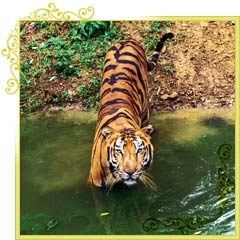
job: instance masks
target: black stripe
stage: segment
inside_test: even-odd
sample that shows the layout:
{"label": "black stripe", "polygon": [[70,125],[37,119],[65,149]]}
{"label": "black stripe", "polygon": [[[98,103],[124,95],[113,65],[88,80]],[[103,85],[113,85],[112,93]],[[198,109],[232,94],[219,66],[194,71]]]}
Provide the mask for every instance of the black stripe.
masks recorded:
{"label": "black stripe", "polygon": [[151,151],[150,148],[151,150],[150,145],[147,146],[147,147],[149,154],[149,156],[150,158],[145,166],[143,166],[143,167],[145,171],[148,167],[149,169],[150,163],[151,165],[152,157],[151,159],[152,155]]}
{"label": "black stripe", "polygon": [[109,163],[110,157],[110,147],[108,145],[107,150],[107,160]]}
{"label": "black stripe", "polygon": [[132,97],[136,98],[134,99],[137,100],[135,95],[134,97],[133,94],[129,93],[130,92],[126,89],[122,88],[115,88],[111,89],[111,91],[112,93],[116,92],[120,92],[127,95],[132,99]]}
{"label": "black stripe", "polygon": [[[99,123],[100,122],[106,117],[110,117],[108,116],[112,115],[118,111],[119,109],[114,108],[116,109],[111,109],[108,111],[104,112],[104,114],[100,114],[102,115],[98,118]],[[127,110],[126,109],[123,111],[127,113],[121,113],[123,114],[127,114],[124,116],[128,116],[128,120],[129,119],[133,122],[134,122],[138,121],[134,118],[137,116]],[[134,128],[134,125],[130,123],[128,124],[132,125]],[[122,115],[121,117],[123,117]]]}
{"label": "black stripe", "polygon": [[113,51],[117,51],[118,50],[116,46],[112,46],[108,51],[108,52]]}
{"label": "black stripe", "polygon": [[151,148],[149,143],[148,148],[150,160],[152,160],[152,153]]}
{"label": "black stripe", "polygon": [[[122,43],[121,42],[121,46],[118,50],[117,48],[116,51],[114,54],[115,59],[118,61],[119,59],[119,57],[124,56],[129,56],[134,57],[142,66],[144,60],[145,63],[146,59],[145,54],[143,56],[142,53],[136,48],[140,48],[144,53],[144,51],[140,45],[138,43],[130,41],[126,41]],[[120,50],[124,48],[122,47],[130,47],[138,54],[136,55],[130,52],[126,52],[120,53]],[[142,60],[139,59],[140,56],[143,60],[142,62]],[[131,43],[130,45],[127,43]]]}
{"label": "black stripe", "polygon": [[[133,48],[138,54],[140,56],[144,59],[147,58],[145,56],[145,52],[143,48],[138,44],[140,43],[129,41],[125,42],[127,43],[126,46],[129,46]],[[128,43],[134,44],[132,45],[128,45]],[[141,53],[139,50],[139,49],[142,51]]]}
{"label": "black stripe", "polygon": [[129,120],[131,116],[131,118],[135,123],[136,121],[136,117],[139,117],[135,115],[127,110],[125,110],[125,111],[129,118]]}
{"label": "black stripe", "polygon": [[104,69],[103,73],[107,73],[106,72],[114,69],[118,66],[117,65],[111,64],[106,67]]}
{"label": "black stripe", "polygon": [[[112,109],[111,109],[107,111],[100,115],[100,110],[99,112],[98,116],[99,114],[98,122],[101,122],[103,118],[107,117],[106,116],[110,117],[108,116],[111,115],[117,112],[119,109],[116,108]],[[103,108],[102,110],[104,110]]]}
{"label": "black stripe", "polygon": [[138,94],[139,94],[141,99],[141,103],[143,103],[145,100],[145,96],[144,98],[143,93],[140,88],[139,90],[138,88]]}
{"label": "black stripe", "polygon": [[106,64],[107,63],[110,61],[111,61],[111,59],[105,59],[104,64],[105,66]]}
{"label": "black stripe", "polygon": [[114,167],[110,161],[111,148],[109,147],[107,147],[107,149],[108,159],[107,159],[109,163],[109,169],[112,174],[112,175],[115,179],[114,171],[115,173],[115,168]]}
{"label": "black stripe", "polygon": [[126,114],[121,112],[117,114],[111,118],[107,120],[107,121],[102,124],[101,128],[103,128],[107,126],[111,123],[115,121],[117,119],[121,117],[123,117],[127,119],[130,119],[132,122],[132,119]]}
{"label": "black stripe", "polygon": [[141,109],[138,103],[137,105],[137,101],[136,103],[137,100],[135,95],[135,99],[136,101],[134,101],[132,93],[131,95],[128,90],[123,88],[115,88],[111,90],[113,91],[111,92],[120,92],[129,96],[129,100],[131,103],[131,104],[135,109],[136,114],[139,116],[140,116]]}
{"label": "black stripe", "polygon": [[[111,75],[111,78],[105,78],[102,82],[102,86],[107,83],[110,85],[114,85],[118,81],[127,81],[127,83],[132,89],[135,92],[139,95],[140,95],[141,103],[143,103],[145,99],[145,98],[142,91],[141,90],[137,88],[137,82],[134,78],[130,78],[125,74],[121,72],[121,73]],[[120,77],[120,75],[127,76],[125,77]],[[104,90],[109,92],[105,93],[106,94],[110,92],[109,90]],[[119,76],[119,78],[116,78],[116,76]]]}
{"label": "black stripe", "polygon": [[120,55],[122,56],[128,56],[132,57],[138,61],[140,65],[141,64],[142,65],[143,64],[141,60],[140,60],[138,56],[130,52],[125,52]]}
{"label": "black stripe", "polygon": [[148,169],[150,165],[151,161],[148,161],[146,165],[144,165],[144,169]]}
{"label": "black stripe", "polygon": [[129,104],[129,102],[124,100],[120,98],[115,98],[117,99],[110,100],[106,102],[102,105],[100,106],[99,111],[103,111],[101,110],[108,106],[110,105],[119,104]]}
{"label": "black stripe", "polygon": [[107,83],[111,85],[115,84],[118,80],[122,80],[131,81],[131,78],[130,80],[129,76],[122,72],[118,72],[120,73],[113,74],[109,77],[111,78],[106,78],[102,81],[102,85],[105,85],[103,84]]}
{"label": "black stripe", "polygon": [[109,88],[107,89],[101,94],[101,98],[102,98],[106,95],[111,92],[111,89]]}
{"label": "black stripe", "polygon": [[110,173],[111,172],[113,177],[115,178],[114,171],[115,173],[115,169],[111,162],[109,164]]}
{"label": "black stripe", "polygon": [[128,60],[120,60],[119,58],[118,62],[120,63],[133,65],[136,69],[137,71],[137,76],[140,81],[141,84],[144,89],[146,86],[144,80],[143,80],[139,65],[132,61]]}
{"label": "black stripe", "polygon": [[[139,104],[138,104],[132,99],[130,94],[129,93],[130,98],[128,100],[130,101],[127,101],[121,98],[117,98],[113,100],[108,101],[101,106],[99,111],[101,111],[105,108],[110,105],[118,104],[120,104],[118,103],[127,105],[131,104],[131,107],[132,105],[134,111],[137,116],[140,116],[141,109],[140,108]],[[124,88],[123,91],[124,93]]]}
{"label": "black stripe", "polygon": [[[143,48],[139,45],[139,43],[134,41],[128,40],[129,41],[120,42],[120,46],[119,50],[116,46],[112,46],[108,51],[117,51],[114,54],[115,59],[118,60],[120,56],[125,55],[125,53],[121,53],[120,55],[120,52],[123,48],[128,46],[129,47],[133,48],[137,53],[138,55],[144,59],[146,58],[144,53],[144,55],[141,53],[144,52]],[[141,61],[138,59],[139,62],[143,62]],[[139,50],[139,49],[143,51],[141,52]]]}
{"label": "black stripe", "polygon": [[[135,87],[131,84],[128,85],[135,91],[136,91],[137,88],[137,90],[138,95],[140,95],[141,102],[143,103],[145,98],[144,99],[143,92],[139,89],[137,87],[137,81],[133,78],[132,77],[130,81],[133,82],[134,82],[134,83],[136,87]],[[127,67],[123,67],[123,69],[127,70],[129,72],[133,75],[136,76],[136,72],[132,69]],[[143,91],[145,89],[144,87]]]}
{"label": "black stripe", "polygon": [[122,68],[128,71],[133,75],[136,76],[136,72],[132,69],[127,67],[124,67]]}
{"label": "black stripe", "polygon": [[115,46],[112,47],[108,50],[111,51],[117,51],[114,53],[114,57],[117,59],[118,58],[120,54],[120,49],[121,51],[124,47],[124,42],[120,42],[119,45],[120,43],[120,47],[118,48]]}

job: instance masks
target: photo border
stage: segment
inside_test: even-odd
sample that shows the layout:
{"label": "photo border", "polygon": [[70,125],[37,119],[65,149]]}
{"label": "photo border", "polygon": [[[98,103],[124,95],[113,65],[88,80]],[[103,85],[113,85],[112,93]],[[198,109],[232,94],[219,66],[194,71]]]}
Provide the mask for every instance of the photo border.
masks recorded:
{"label": "photo border", "polygon": [[[239,81],[239,74],[240,66],[239,62],[240,56],[239,50],[240,42],[240,17],[233,16],[233,17],[228,16],[220,17],[209,16],[205,17],[199,16],[183,16],[179,17],[167,16],[163,17],[153,16],[141,16],[137,17],[131,17],[131,19],[126,19],[124,20],[149,21],[228,21],[234,21],[235,25],[235,235],[172,235],[21,235],[20,232],[20,128],[15,141],[15,222],[15,239],[26,239],[30,240],[35,239],[93,239],[221,239],[239,239],[240,224],[239,221],[239,148],[239,132],[240,134],[239,121],[240,114],[239,105],[240,88]],[[19,75],[20,71],[20,21],[66,21],[93,20],[95,11],[94,7],[80,8],[77,12],[69,11],[62,12],[55,3],[49,3],[47,8],[41,8],[36,10],[29,15],[18,20],[14,29],[10,34],[6,42],[6,47],[0,53],[9,60],[11,77],[7,81],[6,94],[14,94],[18,93],[18,102],[20,99],[20,93],[19,89],[20,85],[20,79]],[[20,127],[20,112],[19,110],[18,121]]]}

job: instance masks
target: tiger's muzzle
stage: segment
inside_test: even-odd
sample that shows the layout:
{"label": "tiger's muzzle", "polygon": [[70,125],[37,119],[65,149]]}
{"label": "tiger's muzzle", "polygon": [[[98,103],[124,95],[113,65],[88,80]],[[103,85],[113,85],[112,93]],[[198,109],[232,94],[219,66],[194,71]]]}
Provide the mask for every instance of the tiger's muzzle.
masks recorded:
{"label": "tiger's muzzle", "polygon": [[125,184],[129,186],[136,184],[142,173],[143,172],[129,171],[125,171],[123,172],[119,172],[119,175],[124,184]]}

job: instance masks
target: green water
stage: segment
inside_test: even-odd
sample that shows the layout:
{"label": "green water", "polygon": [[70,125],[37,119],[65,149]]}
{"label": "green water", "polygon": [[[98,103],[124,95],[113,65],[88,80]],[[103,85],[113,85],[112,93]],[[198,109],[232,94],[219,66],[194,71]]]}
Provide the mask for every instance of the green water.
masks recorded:
{"label": "green water", "polygon": [[234,112],[230,110],[196,110],[194,111],[182,111],[171,113],[153,114],[150,122],[154,125],[155,129],[152,140],[155,150],[153,164],[149,172],[159,188],[159,192],[152,192],[140,184],[133,187],[118,187],[109,192],[98,189],[91,189],[86,183],[90,165],[90,157],[96,122],[96,115],[92,113],[86,113],[75,111],[41,114],[34,114],[21,117],[20,137],[20,226],[21,234],[78,234],[82,235],[95,234],[235,234],[234,175]]}

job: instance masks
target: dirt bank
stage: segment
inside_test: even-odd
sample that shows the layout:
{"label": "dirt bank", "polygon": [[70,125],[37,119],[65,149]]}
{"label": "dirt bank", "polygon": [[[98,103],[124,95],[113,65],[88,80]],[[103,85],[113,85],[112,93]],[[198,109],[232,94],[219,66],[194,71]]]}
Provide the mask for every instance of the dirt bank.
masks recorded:
{"label": "dirt bank", "polygon": [[[118,26],[124,34],[133,38],[141,42],[144,48],[149,47],[149,41],[160,36],[165,32],[170,31],[175,34],[175,38],[167,43],[163,50],[157,67],[154,71],[150,73],[150,104],[152,109],[158,111],[197,108],[213,108],[232,107],[234,104],[234,87],[235,83],[234,68],[234,23],[227,21],[184,21],[174,21],[168,22],[159,31],[151,27],[151,22],[135,21],[131,22],[127,21],[121,23],[117,22],[113,23]],[[20,32],[25,34],[21,38],[21,69],[27,69],[27,74],[21,77],[29,86],[21,94],[21,103],[26,109],[41,110],[57,110],[62,107],[71,109],[76,108],[83,110],[89,109],[83,96],[78,90],[84,85],[84,94],[97,95],[90,90],[98,91],[99,83],[95,80],[91,82],[91,79],[101,79],[101,70],[95,63],[86,69],[77,60],[74,64],[69,63],[69,67],[67,74],[73,70],[77,73],[68,80],[61,73],[57,75],[52,65],[56,64],[56,60],[49,58],[48,63],[47,67],[40,65],[40,60],[47,55],[49,57],[49,53],[43,53],[41,49],[45,51],[50,51],[48,49],[44,49],[45,41],[49,39],[51,34],[60,34],[61,38],[56,38],[62,46],[69,40],[65,37],[69,27],[64,23],[57,25],[50,24],[46,27],[41,25],[41,31],[37,31],[35,26],[30,23],[22,23]],[[29,78],[31,71],[31,65],[36,64],[35,70],[36,74],[32,78],[35,85],[31,86]],[[64,53],[70,63],[71,58],[71,52],[64,51]],[[95,57],[104,60],[104,54]],[[60,65],[64,72],[67,67]],[[60,46],[52,41],[56,48]],[[91,98],[90,101],[95,101],[95,98]],[[86,62],[92,60],[91,56]],[[90,48],[86,53],[91,53]],[[34,103],[36,108],[31,108]],[[84,61],[84,53],[81,57]],[[111,45],[111,40],[107,44]]]}
{"label": "dirt bank", "polygon": [[153,109],[160,110],[170,110],[192,108],[212,108],[231,107],[234,103],[234,87],[235,83],[234,68],[234,25],[230,22],[176,22],[170,26],[170,30],[175,33],[175,40],[171,42],[161,57],[159,68],[151,75],[153,79],[151,86],[151,105]]}

